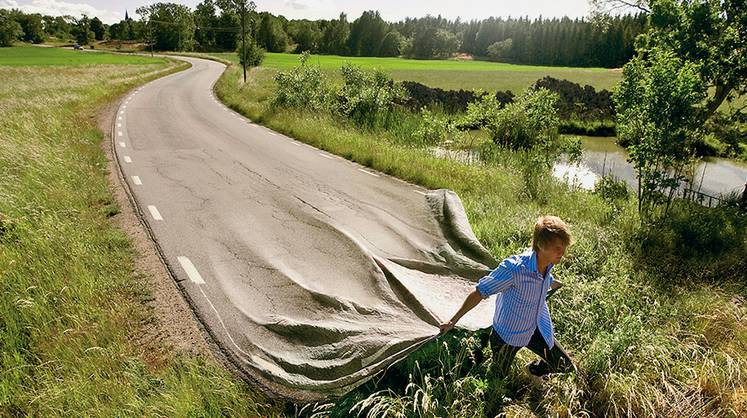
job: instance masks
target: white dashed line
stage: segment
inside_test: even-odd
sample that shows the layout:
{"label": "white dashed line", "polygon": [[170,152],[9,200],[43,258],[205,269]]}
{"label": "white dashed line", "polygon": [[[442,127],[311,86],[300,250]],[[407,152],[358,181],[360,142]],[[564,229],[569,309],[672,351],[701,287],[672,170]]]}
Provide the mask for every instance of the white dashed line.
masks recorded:
{"label": "white dashed line", "polygon": [[123,136],[123,132],[122,131],[118,131],[118,136]]}
{"label": "white dashed line", "polygon": [[123,125],[121,123],[117,123],[117,127],[121,127]]}
{"label": "white dashed line", "polygon": [[160,213],[156,207],[152,205],[149,205],[148,208],[153,218],[153,219],[158,221],[163,220],[163,219]]}
{"label": "white dashed line", "polygon": [[325,158],[329,159],[333,159],[334,158],[327,155],[320,153],[319,154],[319,155]]}
{"label": "white dashed line", "polygon": [[380,177],[379,175],[368,171],[363,169],[357,169],[360,171],[372,176],[376,177]]}
{"label": "white dashed line", "polygon": [[135,185],[142,185],[142,183],[139,177],[140,176],[132,176],[132,179]]}
{"label": "white dashed line", "polygon": [[271,131],[267,131],[267,133],[271,134],[269,135],[277,136],[277,135],[276,133]]}
{"label": "white dashed line", "polygon": [[128,156],[124,156],[123,158],[126,164],[127,163],[132,163],[132,161],[130,157]]}
{"label": "white dashed line", "polygon": [[290,143],[296,146],[301,147],[301,144],[300,144],[296,142],[292,142]]}
{"label": "white dashed line", "polygon": [[427,194],[419,190],[412,190],[417,193],[425,196]]}
{"label": "white dashed line", "polygon": [[177,259],[184,270],[187,274],[191,281],[196,284],[205,284],[205,282],[191,261],[187,257],[183,256],[178,256]]}
{"label": "white dashed line", "polygon": [[122,120],[122,116],[118,116],[117,120],[118,118],[118,120]]}
{"label": "white dashed line", "polygon": [[119,142],[120,147],[125,148],[126,148],[126,143],[124,142]]}

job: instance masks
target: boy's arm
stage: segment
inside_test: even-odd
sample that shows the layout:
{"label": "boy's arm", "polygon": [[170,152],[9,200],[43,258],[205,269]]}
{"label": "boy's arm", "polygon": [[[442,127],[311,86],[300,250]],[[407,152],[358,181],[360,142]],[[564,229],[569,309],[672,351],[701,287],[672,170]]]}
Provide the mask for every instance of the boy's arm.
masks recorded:
{"label": "boy's arm", "polygon": [[479,291],[475,289],[466,297],[462,305],[459,310],[455,313],[451,320],[447,322],[440,325],[440,330],[441,334],[444,334],[453,328],[460,318],[480,303],[483,298]]}

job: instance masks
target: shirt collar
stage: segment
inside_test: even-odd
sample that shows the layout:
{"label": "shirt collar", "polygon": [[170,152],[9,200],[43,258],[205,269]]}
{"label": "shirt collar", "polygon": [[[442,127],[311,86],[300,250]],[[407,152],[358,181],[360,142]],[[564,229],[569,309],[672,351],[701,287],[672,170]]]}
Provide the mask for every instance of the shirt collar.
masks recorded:
{"label": "shirt collar", "polygon": [[[533,249],[530,249],[530,255],[531,253],[529,267],[532,271],[542,274],[538,271],[538,267],[537,254]],[[548,275],[554,266],[554,263],[549,263],[547,270]]]}

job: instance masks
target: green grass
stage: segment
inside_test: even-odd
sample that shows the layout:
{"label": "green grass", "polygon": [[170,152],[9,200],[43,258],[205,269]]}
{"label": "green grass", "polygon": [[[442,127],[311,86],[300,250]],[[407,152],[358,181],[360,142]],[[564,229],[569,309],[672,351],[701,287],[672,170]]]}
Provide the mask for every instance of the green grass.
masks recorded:
{"label": "green grass", "polygon": [[432,343],[375,381],[363,386],[334,404],[319,406],[337,416],[348,416],[354,405],[378,416],[401,414],[405,416],[472,415],[487,411],[526,416],[694,416],[698,415],[743,416],[747,411],[747,311],[743,298],[747,293],[744,281],[747,219],[731,209],[708,210],[697,206],[677,206],[666,221],[654,226],[641,226],[634,199],[610,201],[589,192],[573,190],[545,174],[535,198],[524,193],[526,164],[521,154],[497,149],[486,165],[476,166],[433,157],[427,150],[401,145],[392,132],[360,130],[349,122],[329,114],[273,109],[268,105],[273,89],[271,68],[253,68],[248,84],[240,84],[240,70],[234,66],[216,84],[217,95],[228,105],[259,123],[322,149],[429,188],[449,188],[459,193],[477,237],[498,259],[518,251],[529,243],[531,227],[538,214],[559,215],[571,223],[575,242],[555,276],[567,285],[550,303],[559,340],[571,351],[581,371],[552,377],[538,387],[522,368],[533,356],[524,352],[513,367],[511,379],[498,385],[498,391],[485,391],[489,379],[481,366],[456,369],[442,360],[447,348]]}
{"label": "green grass", "polygon": [[[144,82],[187,66],[159,59],[153,64],[62,66],[0,66],[0,254],[0,416],[276,416],[278,410],[212,360],[176,352],[164,342],[142,337],[156,319],[146,305],[150,297],[144,281],[134,271],[135,252],[125,233],[112,225],[110,217],[119,212],[106,180],[107,160],[101,148],[102,135],[93,119],[99,107]],[[40,61],[50,53],[41,48],[25,48],[23,53],[37,52],[29,61]]]}
{"label": "green grass", "polygon": [[[378,68],[389,72],[396,81],[408,80],[422,83],[429,86],[447,89],[482,89],[487,91],[502,90],[510,90],[517,94],[537,80],[546,76],[569,80],[583,85],[587,84],[599,89],[610,89],[620,80],[621,71],[599,68],[580,68],[519,65],[482,61],[428,60],[419,60],[396,58],[350,57],[323,55],[312,55],[309,63],[317,64],[325,71],[336,72],[344,62],[348,62],[366,68]],[[281,70],[286,70],[298,64],[299,54],[267,53],[261,66]],[[211,53],[209,54],[237,63],[237,53]]]}
{"label": "green grass", "polygon": [[52,47],[30,46],[26,45],[8,48],[0,48],[0,65],[5,66],[61,66],[107,64],[117,65],[132,64],[143,64],[164,63],[164,59],[138,56],[119,55],[93,51],[77,51]]}

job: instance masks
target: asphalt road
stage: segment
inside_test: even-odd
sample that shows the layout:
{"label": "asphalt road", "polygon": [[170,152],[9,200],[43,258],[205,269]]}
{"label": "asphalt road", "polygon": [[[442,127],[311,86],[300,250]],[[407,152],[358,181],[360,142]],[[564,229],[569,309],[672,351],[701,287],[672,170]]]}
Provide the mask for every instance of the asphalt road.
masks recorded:
{"label": "asphalt road", "polygon": [[[436,336],[439,322],[451,316],[477,279],[494,261],[473,237],[459,200],[450,192],[425,190],[324,152],[257,125],[219,103],[211,88],[224,69],[223,63],[187,58],[193,68],[152,82],[140,88],[122,102],[113,127],[117,159],[132,195],[166,262],[199,317],[221,349],[245,376],[274,394],[296,399],[316,399],[342,394]],[[485,301],[461,323],[470,328],[490,326],[492,305]]]}

